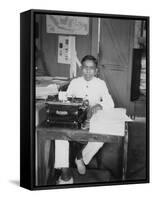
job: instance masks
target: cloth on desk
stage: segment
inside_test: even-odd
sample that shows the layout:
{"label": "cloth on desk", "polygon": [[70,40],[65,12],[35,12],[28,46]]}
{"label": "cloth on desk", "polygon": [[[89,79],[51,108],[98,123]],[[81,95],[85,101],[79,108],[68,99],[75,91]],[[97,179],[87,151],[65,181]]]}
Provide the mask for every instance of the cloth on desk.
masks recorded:
{"label": "cloth on desk", "polygon": [[104,110],[98,112],[91,118],[90,123],[90,132],[101,134],[115,135],[119,135],[124,136],[125,122],[128,121],[132,121],[126,114],[126,109],[120,108],[114,108],[110,109]]}

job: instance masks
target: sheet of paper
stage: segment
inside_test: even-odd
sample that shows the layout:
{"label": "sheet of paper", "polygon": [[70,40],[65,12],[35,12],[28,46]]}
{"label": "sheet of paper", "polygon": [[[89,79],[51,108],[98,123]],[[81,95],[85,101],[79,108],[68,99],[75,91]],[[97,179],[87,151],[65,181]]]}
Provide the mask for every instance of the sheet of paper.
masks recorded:
{"label": "sheet of paper", "polygon": [[90,132],[101,134],[115,135],[124,136],[125,130],[125,122],[128,121],[132,121],[126,114],[126,110],[121,108],[113,108],[108,110],[100,111],[91,118],[90,123]]}

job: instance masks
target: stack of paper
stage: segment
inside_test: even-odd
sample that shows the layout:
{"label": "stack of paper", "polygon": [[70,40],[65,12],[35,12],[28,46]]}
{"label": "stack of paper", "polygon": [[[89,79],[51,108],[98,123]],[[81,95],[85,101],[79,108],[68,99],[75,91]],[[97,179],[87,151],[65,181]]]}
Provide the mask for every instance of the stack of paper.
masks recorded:
{"label": "stack of paper", "polygon": [[126,109],[120,108],[112,108],[114,109],[104,110],[98,112],[91,118],[90,123],[90,132],[95,133],[101,134],[116,135],[124,136],[125,128],[125,121],[132,121],[126,114]]}
{"label": "stack of paper", "polygon": [[39,86],[41,87],[37,86],[36,89],[36,98],[39,99],[37,98],[42,99],[46,99],[48,95],[54,95],[58,94],[58,88],[56,84],[51,84],[45,87]]}

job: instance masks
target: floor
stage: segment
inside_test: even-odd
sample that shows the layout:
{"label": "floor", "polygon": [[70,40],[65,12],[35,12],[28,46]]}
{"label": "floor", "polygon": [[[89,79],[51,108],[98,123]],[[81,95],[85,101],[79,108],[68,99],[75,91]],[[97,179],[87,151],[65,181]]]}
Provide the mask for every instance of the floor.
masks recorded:
{"label": "floor", "polygon": [[[129,137],[128,158],[128,163],[127,176],[127,180],[142,180],[146,179],[146,124],[144,119],[135,119],[135,120],[129,128]],[[77,168],[72,168],[72,172],[74,179],[74,183],[89,183],[102,182],[117,181],[108,169],[100,170],[94,169],[88,169],[86,175],[79,175],[76,169]],[[56,171],[54,178],[51,174],[48,178],[48,185],[54,185],[60,174],[60,171]]]}

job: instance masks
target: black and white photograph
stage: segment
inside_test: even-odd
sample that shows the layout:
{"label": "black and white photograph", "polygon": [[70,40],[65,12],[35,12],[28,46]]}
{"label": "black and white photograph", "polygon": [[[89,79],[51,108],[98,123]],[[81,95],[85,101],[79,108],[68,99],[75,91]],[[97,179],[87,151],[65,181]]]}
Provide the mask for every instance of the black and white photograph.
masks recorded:
{"label": "black and white photograph", "polygon": [[[147,183],[149,179],[149,133],[148,124],[149,116],[148,109],[149,81],[149,18],[144,16],[128,16],[82,13],[63,12],[34,10],[32,12],[33,20],[29,26],[31,41],[30,47],[31,51],[30,55],[31,75],[32,90],[30,103],[33,111],[31,121],[33,127],[30,134],[30,142],[29,146],[31,171],[32,189],[75,187],[80,187],[135,183]],[[24,182],[26,174],[22,175],[25,165],[24,160],[21,166],[21,179]],[[21,32],[26,38],[26,33],[22,32],[22,24],[21,26]],[[21,180],[21,186],[28,187],[23,184]],[[24,17],[23,22],[27,23]]]}

